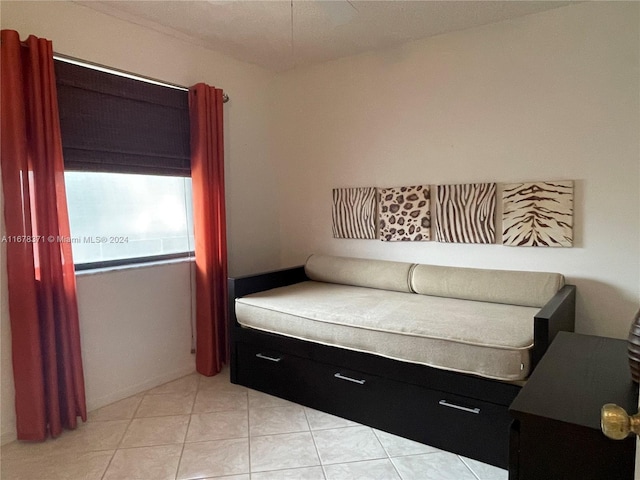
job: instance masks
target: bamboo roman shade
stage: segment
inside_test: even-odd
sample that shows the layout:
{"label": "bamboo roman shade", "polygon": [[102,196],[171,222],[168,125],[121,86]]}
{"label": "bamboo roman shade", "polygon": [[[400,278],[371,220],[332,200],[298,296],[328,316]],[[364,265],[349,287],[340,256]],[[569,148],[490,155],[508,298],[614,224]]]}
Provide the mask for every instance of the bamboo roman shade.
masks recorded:
{"label": "bamboo roman shade", "polygon": [[56,59],[55,69],[65,169],[73,170],[183,176],[190,176],[190,144],[188,92],[96,70]]}

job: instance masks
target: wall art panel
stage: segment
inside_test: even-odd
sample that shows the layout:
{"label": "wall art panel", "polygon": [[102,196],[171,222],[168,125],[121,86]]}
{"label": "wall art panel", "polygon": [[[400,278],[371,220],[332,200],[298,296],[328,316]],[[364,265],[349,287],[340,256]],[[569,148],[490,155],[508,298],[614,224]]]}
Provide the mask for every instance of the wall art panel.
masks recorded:
{"label": "wall art panel", "polygon": [[436,240],[440,242],[455,243],[495,243],[495,227],[496,183],[482,183],[478,184],[437,185],[436,210]]}
{"label": "wall art panel", "polygon": [[333,232],[334,238],[362,239],[376,239],[377,188],[372,187],[368,188],[347,188],[333,189],[333,209],[332,213],[333,221]]}
{"label": "wall art panel", "polygon": [[379,233],[381,241],[427,241],[431,239],[430,186],[410,186],[408,187],[386,188],[379,190]]}
{"label": "wall art panel", "polygon": [[504,185],[503,194],[503,244],[513,246],[526,246],[569,247],[573,246],[573,181],[514,183]]}

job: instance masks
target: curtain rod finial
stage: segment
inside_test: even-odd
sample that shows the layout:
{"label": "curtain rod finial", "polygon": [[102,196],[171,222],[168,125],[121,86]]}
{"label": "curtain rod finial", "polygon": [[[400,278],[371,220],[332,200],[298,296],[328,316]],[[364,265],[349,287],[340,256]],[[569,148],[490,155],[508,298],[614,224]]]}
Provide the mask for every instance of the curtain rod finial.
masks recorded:
{"label": "curtain rod finial", "polygon": [[223,93],[223,103],[228,103],[230,99],[229,95],[227,93]]}

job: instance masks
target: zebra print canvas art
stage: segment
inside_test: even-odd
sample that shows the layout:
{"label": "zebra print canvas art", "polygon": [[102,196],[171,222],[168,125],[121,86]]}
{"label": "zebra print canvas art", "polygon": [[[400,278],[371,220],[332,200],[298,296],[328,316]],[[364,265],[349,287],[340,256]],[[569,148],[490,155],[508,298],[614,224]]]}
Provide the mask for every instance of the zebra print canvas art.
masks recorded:
{"label": "zebra print canvas art", "polygon": [[431,239],[430,230],[431,223],[430,204],[430,186],[410,186],[406,187],[388,188],[380,189],[379,202],[379,233],[381,241],[427,241]]}
{"label": "zebra print canvas art", "polygon": [[495,227],[496,183],[481,183],[476,184],[438,185],[435,209],[435,226],[436,240],[440,242],[455,243],[495,243]]}
{"label": "zebra print canvas art", "polygon": [[376,239],[377,188],[373,187],[368,188],[347,188],[333,189],[333,209],[332,213],[333,223],[333,232],[334,238],[358,239]]}
{"label": "zebra print canvas art", "polygon": [[528,246],[569,247],[573,246],[573,181],[517,183],[504,185],[503,194],[503,244],[511,246]]}

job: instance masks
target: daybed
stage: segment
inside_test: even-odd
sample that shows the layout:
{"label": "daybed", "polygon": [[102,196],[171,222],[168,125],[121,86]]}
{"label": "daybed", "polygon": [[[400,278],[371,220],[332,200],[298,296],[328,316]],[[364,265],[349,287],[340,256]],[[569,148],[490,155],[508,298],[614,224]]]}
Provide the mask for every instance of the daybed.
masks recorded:
{"label": "daybed", "polygon": [[231,381],[323,411],[478,460],[505,468],[508,463],[509,412],[507,408],[559,329],[573,331],[575,312],[575,286],[565,285],[563,276],[556,273],[472,269],[316,255],[311,255],[304,266],[256,275],[229,279],[231,364]]}

